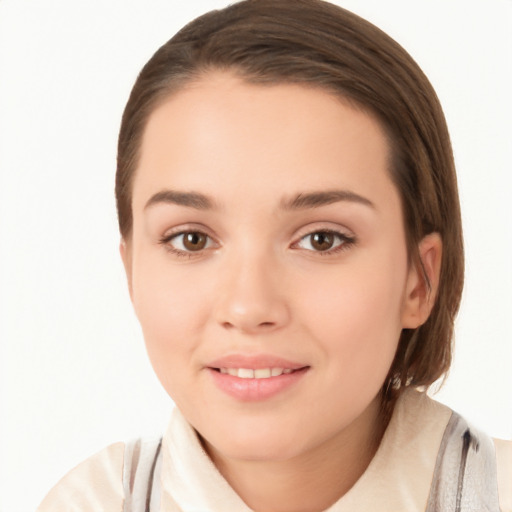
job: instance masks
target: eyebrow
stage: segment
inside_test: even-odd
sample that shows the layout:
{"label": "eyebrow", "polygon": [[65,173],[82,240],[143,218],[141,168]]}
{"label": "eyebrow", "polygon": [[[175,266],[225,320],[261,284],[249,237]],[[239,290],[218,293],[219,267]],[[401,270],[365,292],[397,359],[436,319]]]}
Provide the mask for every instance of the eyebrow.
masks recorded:
{"label": "eyebrow", "polygon": [[281,207],[286,210],[299,210],[311,208],[315,208],[343,201],[357,203],[376,209],[375,204],[367,198],[348,190],[331,190],[327,191],[323,191],[307,193],[300,193],[289,200],[282,201]]}
{"label": "eyebrow", "polygon": [[[374,203],[368,199],[360,195],[348,190],[330,190],[328,191],[322,191],[306,193],[300,193],[290,199],[281,201],[281,208],[285,210],[301,210],[320,207],[342,201],[358,203],[375,209]],[[157,204],[172,204],[191,208],[199,210],[210,210],[215,208],[214,201],[209,197],[203,194],[196,192],[185,192],[170,190],[163,190],[154,194],[146,203],[144,209],[146,209]]]}
{"label": "eyebrow", "polygon": [[214,208],[214,201],[207,196],[203,194],[195,192],[184,192],[169,190],[163,190],[154,194],[146,203],[144,209],[146,209],[157,204],[174,204],[200,210],[209,210]]}

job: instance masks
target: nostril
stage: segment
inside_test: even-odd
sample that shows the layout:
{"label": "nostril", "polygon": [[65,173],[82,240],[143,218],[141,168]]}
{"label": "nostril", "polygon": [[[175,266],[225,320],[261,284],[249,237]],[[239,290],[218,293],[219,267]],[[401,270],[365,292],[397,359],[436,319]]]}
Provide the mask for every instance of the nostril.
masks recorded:
{"label": "nostril", "polygon": [[[238,327],[243,331],[248,330],[254,330],[254,329],[258,330],[260,329],[265,330],[269,330],[275,327],[277,323],[268,321],[269,322],[261,322],[257,324],[252,328],[248,327],[248,326],[241,323]],[[221,323],[222,327],[227,330],[231,330],[237,327],[237,324],[226,321]]]}

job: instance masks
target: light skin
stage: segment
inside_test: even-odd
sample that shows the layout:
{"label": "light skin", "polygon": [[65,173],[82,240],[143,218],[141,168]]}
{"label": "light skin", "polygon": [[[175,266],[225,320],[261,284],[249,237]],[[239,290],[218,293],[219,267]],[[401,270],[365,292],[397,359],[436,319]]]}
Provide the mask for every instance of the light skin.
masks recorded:
{"label": "light skin", "polygon": [[[120,245],[134,307],[142,327],[149,356],[160,382],[201,437],[205,449],[231,486],[253,510],[271,512],[324,510],[349,490],[367,467],[375,453],[384,428],[379,412],[379,393],[393,359],[402,328],[416,328],[428,318],[437,288],[441,254],[441,240],[435,233],[422,240],[418,249],[432,286],[429,292],[420,271],[409,262],[399,194],[388,173],[389,147],[380,125],[369,115],[321,89],[285,84],[269,86],[251,85],[229,73],[214,72],[173,95],[151,114],[143,137],[140,159],[133,185],[133,233]],[[264,399],[248,400],[230,395],[216,385],[212,361],[229,356],[248,357],[264,355],[298,363],[303,373],[290,385]]]}

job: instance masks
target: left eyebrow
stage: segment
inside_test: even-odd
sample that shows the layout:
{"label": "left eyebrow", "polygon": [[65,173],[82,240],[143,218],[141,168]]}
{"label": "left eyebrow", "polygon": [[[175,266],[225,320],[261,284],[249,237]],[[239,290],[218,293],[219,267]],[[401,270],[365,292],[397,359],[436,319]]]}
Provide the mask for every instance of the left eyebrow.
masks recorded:
{"label": "left eyebrow", "polygon": [[307,193],[300,193],[288,200],[281,201],[281,208],[285,210],[299,210],[311,208],[316,208],[338,202],[351,202],[361,204],[376,210],[375,204],[367,198],[348,190],[331,190],[327,191],[323,191]]}

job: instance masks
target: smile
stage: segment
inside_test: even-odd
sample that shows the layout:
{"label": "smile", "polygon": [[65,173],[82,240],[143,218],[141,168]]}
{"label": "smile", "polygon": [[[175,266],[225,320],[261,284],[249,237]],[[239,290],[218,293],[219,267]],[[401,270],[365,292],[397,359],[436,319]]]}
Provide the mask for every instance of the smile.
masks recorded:
{"label": "smile", "polygon": [[273,377],[277,377],[283,374],[291,374],[294,370],[286,368],[260,368],[256,369],[244,368],[219,368],[220,373],[244,379],[267,379]]}
{"label": "smile", "polygon": [[228,367],[223,366],[221,367],[211,367],[207,368],[214,385],[223,393],[238,401],[247,402],[259,402],[270,399],[277,395],[293,389],[301,382],[310,369],[309,365],[297,368],[268,367],[264,368]]}

